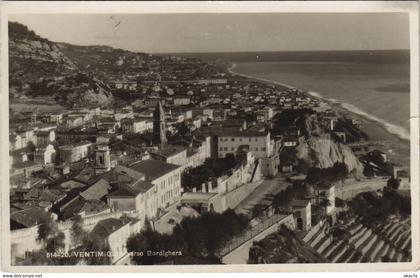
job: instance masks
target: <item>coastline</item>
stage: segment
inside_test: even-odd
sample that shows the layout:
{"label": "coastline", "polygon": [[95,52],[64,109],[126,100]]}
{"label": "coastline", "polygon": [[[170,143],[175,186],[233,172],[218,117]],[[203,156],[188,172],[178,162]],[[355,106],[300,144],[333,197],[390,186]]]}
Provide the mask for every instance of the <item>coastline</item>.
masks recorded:
{"label": "coastline", "polygon": [[[369,137],[369,141],[383,141],[383,144],[375,145],[375,148],[380,150],[389,156],[391,161],[397,165],[401,166],[408,171],[410,167],[410,140],[389,131],[386,126],[389,123],[383,122],[373,116],[371,116],[361,110],[361,112],[357,113],[349,109],[346,109],[341,102],[327,98],[325,98],[314,92],[306,92],[308,96],[328,103],[331,107],[341,115],[353,118],[359,120],[362,124],[361,130],[365,132]],[[273,84],[285,87],[286,88],[297,88],[281,82],[234,72],[237,63],[233,63],[227,70],[232,74],[255,80],[268,84]]]}

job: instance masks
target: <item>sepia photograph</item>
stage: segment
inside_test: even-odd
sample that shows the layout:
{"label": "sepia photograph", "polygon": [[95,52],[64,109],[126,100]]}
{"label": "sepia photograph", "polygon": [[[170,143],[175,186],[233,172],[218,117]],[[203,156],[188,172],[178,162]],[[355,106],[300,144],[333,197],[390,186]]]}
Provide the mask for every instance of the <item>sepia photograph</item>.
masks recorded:
{"label": "sepia photograph", "polygon": [[213,4],[214,10],[172,11],[103,9],[99,12],[74,5],[74,9],[64,10],[22,10],[2,13],[2,51],[2,67],[8,70],[2,92],[2,134],[8,131],[9,141],[2,141],[3,154],[2,159],[2,206],[3,268],[6,255],[10,267],[66,266],[87,269],[97,266],[144,271],[152,266],[167,267],[176,272],[178,266],[204,266],[208,269],[222,265],[273,267],[293,266],[301,272],[306,266],[344,264],[347,270],[368,270],[370,265],[377,267],[419,266],[418,179],[418,46],[413,49],[417,5],[391,3],[376,11],[372,7],[334,11],[326,7],[315,12],[284,8],[281,3],[274,3],[273,9],[241,12],[240,4],[226,2],[231,8]]}

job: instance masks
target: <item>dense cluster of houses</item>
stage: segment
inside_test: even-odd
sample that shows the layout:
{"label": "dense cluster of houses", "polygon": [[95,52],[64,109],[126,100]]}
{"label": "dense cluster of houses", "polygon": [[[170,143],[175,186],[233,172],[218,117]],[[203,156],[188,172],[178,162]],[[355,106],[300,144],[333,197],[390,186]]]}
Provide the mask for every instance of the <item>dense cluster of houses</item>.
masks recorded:
{"label": "dense cluster of houses", "polygon": [[[150,62],[149,72],[140,77],[126,77],[110,82],[112,89],[135,96],[132,102],[117,108],[73,109],[69,111],[47,112],[14,113],[10,120],[9,144],[11,229],[12,251],[15,264],[25,258],[25,254],[40,248],[40,244],[37,240],[37,227],[48,221],[55,221],[66,236],[66,251],[75,248],[68,233],[75,217],[81,217],[83,228],[95,238],[108,243],[112,252],[112,263],[128,263],[129,257],[126,248],[126,242],[129,236],[140,231],[147,223],[160,232],[170,233],[172,229],[183,217],[195,215],[207,211],[222,212],[237,205],[251,193],[262,179],[275,177],[279,171],[291,172],[296,165],[290,162],[281,163],[279,153],[284,149],[293,149],[299,144],[300,130],[295,127],[288,128],[280,135],[271,133],[273,117],[283,110],[309,108],[321,115],[326,129],[334,130],[337,119],[328,104],[295,89],[258,82],[224,73],[214,72],[214,67],[203,67],[199,75],[197,60],[172,58],[158,62],[156,67]],[[186,191],[182,184],[182,175],[186,170],[198,167],[210,158],[220,159],[232,154],[240,163],[220,177],[213,177],[192,191]],[[310,228],[310,204],[298,199],[292,205],[300,216],[298,226],[305,230]],[[334,202],[334,189],[329,188],[322,189]],[[347,134],[336,131],[337,135],[345,142]],[[121,57],[116,66],[131,62]]]}
{"label": "dense cluster of houses", "polygon": [[[145,225],[146,219],[154,227],[163,232],[170,232],[174,225],[181,220],[187,208],[194,208],[194,212],[213,211],[221,212],[236,205],[255,189],[255,183],[265,177],[274,177],[280,168],[279,149],[290,143],[282,138],[272,138],[270,131],[270,122],[274,115],[282,109],[316,106],[314,101],[294,90],[282,90],[271,85],[258,86],[252,82],[234,81],[229,83],[219,79],[203,79],[198,82],[186,82],[181,85],[189,89],[184,95],[175,95],[164,82],[143,83],[153,88],[153,94],[141,95],[130,105],[116,109],[81,109],[48,113],[22,113],[10,120],[11,225],[16,259],[21,259],[29,252],[39,247],[36,241],[36,226],[46,221],[46,214],[52,214],[64,231],[68,231],[70,223],[75,216],[82,216],[85,229],[104,238],[115,252],[113,263],[124,263],[128,256],[124,248],[127,238]],[[226,175],[213,179],[194,192],[185,192],[181,184],[181,175],[185,170],[200,166],[209,158],[222,158],[231,153],[243,161]],[[248,114],[253,116],[251,120],[235,116]],[[72,243],[68,239],[66,249],[72,249]],[[125,236],[114,236],[118,232]],[[207,90],[214,91],[207,96]]]}

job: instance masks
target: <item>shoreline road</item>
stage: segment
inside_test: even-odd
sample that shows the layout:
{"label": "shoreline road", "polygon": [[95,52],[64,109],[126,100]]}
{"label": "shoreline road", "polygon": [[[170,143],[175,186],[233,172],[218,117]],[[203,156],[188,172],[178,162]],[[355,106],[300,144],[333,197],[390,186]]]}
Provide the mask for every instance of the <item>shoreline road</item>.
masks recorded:
{"label": "shoreline road", "polygon": [[286,189],[291,183],[286,181],[287,176],[279,172],[273,179],[266,179],[248,196],[240,203],[236,206],[235,211],[236,213],[249,214],[251,213],[252,209],[255,205],[261,204],[267,202],[271,202],[268,196],[276,194],[281,191]]}

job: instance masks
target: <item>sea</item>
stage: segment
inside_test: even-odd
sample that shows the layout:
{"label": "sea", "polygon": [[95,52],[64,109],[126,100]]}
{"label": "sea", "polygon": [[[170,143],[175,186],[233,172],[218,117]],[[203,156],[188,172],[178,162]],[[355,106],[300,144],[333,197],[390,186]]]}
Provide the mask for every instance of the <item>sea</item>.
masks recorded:
{"label": "sea", "polygon": [[232,72],[282,83],[307,91],[312,95],[337,103],[347,110],[379,123],[389,132],[405,140],[409,140],[410,98],[410,54],[408,50],[393,50],[389,51],[343,51],[267,52],[217,53],[184,53],[180,56],[198,58],[209,61],[216,60],[233,63]]}

